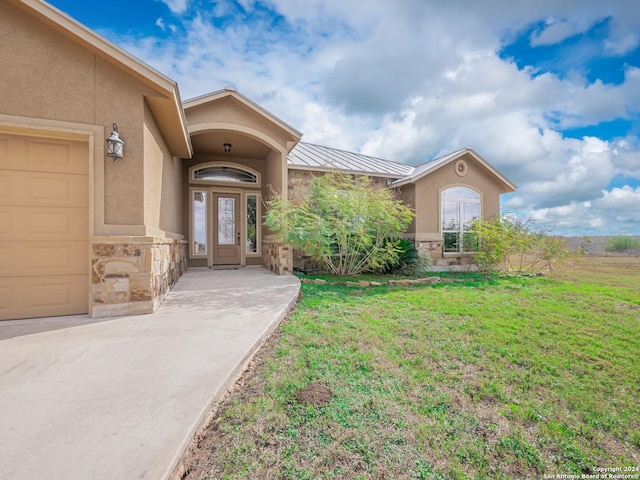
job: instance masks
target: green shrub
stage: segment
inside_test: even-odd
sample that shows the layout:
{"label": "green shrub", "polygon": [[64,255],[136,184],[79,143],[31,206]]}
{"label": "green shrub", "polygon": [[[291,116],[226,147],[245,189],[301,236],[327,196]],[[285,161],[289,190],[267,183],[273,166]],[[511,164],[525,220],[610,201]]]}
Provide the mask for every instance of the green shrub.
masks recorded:
{"label": "green shrub", "polygon": [[332,172],[312,180],[309,185],[309,195],[300,201],[294,202],[277,195],[267,202],[267,212],[264,224],[274,232],[278,239],[309,255],[332,274],[346,276],[379,269],[398,258],[398,250],[394,242],[389,242],[388,238],[399,238],[414,217],[413,212],[401,202],[394,199],[390,190],[374,183],[367,177],[356,177],[338,172]]}
{"label": "green shrub", "polygon": [[531,221],[524,221],[512,216],[496,216],[489,220],[479,220],[474,223],[471,230],[475,237],[479,238],[478,251],[474,255],[474,260],[480,271],[503,270],[514,271],[526,273],[538,273],[544,270],[551,270],[555,263],[568,257],[569,251],[563,240],[536,229]]}
{"label": "green shrub", "polygon": [[618,253],[629,251],[640,247],[640,240],[634,237],[630,236],[615,236],[607,239],[606,246],[606,251],[609,252],[620,252]]}
{"label": "green shrub", "polygon": [[385,240],[386,245],[387,244],[391,243],[395,245],[397,255],[395,259],[393,259],[380,267],[377,271],[383,274],[397,273],[402,272],[407,273],[419,262],[420,257],[413,241],[405,239],[396,239],[394,240]]}

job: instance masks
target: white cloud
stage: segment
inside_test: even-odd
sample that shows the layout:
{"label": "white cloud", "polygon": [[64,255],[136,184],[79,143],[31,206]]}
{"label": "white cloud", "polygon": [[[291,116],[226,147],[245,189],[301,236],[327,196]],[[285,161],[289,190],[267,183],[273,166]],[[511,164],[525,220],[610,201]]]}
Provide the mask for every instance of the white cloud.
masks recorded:
{"label": "white cloud", "polygon": [[[624,83],[618,85],[589,81],[577,72],[562,79],[552,74],[537,72],[533,66],[520,70],[516,64],[497,55],[505,36],[512,38],[535,23],[552,18],[530,38],[534,45],[552,45],[610,17],[608,42],[601,47],[611,54],[622,54],[637,45],[640,20],[631,2],[580,0],[525,2],[515,10],[509,0],[497,0],[481,7],[478,2],[436,2],[416,0],[395,3],[379,0],[362,3],[339,0],[271,0],[267,3],[283,17],[284,28],[275,28],[270,14],[250,0],[241,1],[243,13],[235,3],[162,0],[176,13],[182,13],[180,30],[185,34],[168,42],[153,38],[120,39],[119,44],[178,81],[185,99],[232,85],[304,133],[304,140],[414,164],[469,144],[519,186],[519,191],[508,199],[508,207],[555,223],[562,228],[624,229],[636,214],[620,218],[620,227],[607,212],[618,209],[619,195],[632,202],[639,193],[606,189],[615,174],[640,178],[640,144],[635,137],[605,141],[591,136],[580,139],[564,138],[563,128],[586,126],[618,118],[629,118],[640,113],[640,64],[627,65]],[[225,22],[213,21],[224,16]],[[166,25],[158,19],[160,29]]]}
{"label": "white cloud", "polygon": [[531,40],[530,42],[532,46],[551,45],[558,43],[580,32],[579,31],[576,25],[568,21],[556,21],[552,19],[548,19],[545,27],[534,32],[531,36]]}
{"label": "white cloud", "polygon": [[181,14],[187,11],[188,7],[189,0],[158,0],[163,3],[167,5],[167,6],[173,13],[177,14]]}
{"label": "white cloud", "polygon": [[549,227],[560,233],[568,235],[582,234],[597,235],[603,232],[611,234],[640,234],[640,187],[634,189],[629,186],[608,190],[603,190],[600,198],[590,202],[571,202],[566,205],[532,211],[530,216],[542,227]]}

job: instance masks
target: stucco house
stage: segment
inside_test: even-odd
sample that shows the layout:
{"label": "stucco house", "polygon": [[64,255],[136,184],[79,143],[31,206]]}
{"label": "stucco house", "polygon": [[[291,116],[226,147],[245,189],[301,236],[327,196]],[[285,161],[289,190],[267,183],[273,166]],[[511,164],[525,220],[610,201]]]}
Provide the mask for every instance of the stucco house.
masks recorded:
{"label": "stucco house", "polygon": [[[417,215],[406,235],[415,241],[419,250],[442,264],[461,262],[465,222],[480,215],[488,217],[499,212],[499,195],[516,187],[473,150],[465,148],[417,167],[301,142],[302,134],[234,89],[225,89],[182,103],[176,83],[41,0],[7,0],[0,3],[0,167],[0,319],[7,319],[88,313],[95,317],[153,312],[173,284],[188,267],[213,267],[229,265],[263,265],[280,274],[293,270],[293,251],[280,243],[261,225],[263,203],[273,191],[286,195],[299,195],[312,176],[334,169],[368,175],[392,189]],[[115,132],[125,143],[122,157],[106,149]]]}

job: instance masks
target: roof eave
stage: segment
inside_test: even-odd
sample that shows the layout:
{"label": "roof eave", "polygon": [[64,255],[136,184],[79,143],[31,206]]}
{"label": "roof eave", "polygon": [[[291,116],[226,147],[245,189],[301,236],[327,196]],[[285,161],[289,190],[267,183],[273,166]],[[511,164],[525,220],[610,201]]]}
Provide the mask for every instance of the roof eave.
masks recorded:
{"label": "roof eave", "polygon": [[348,174],[357,175],[361,175],[373,177],[378,177],[390,179],[399,179],[403,176],[379,172],[373,172],[357,170],[350,170],[338,168],[316,166],[300,165],[287,163],[287,167],[289,169],[310,171],[325,172],[325,173],[339,171]]}
{"label": "roof eave", "polygon": [[41,0],[9,0],[15,5],[74,41],[82,45],[159,93],[159,97],[146,97],[151,110],[172,154],[176,156],[190,157],[192,149],[186,126],[185,118],[180,99],[177,83],[125,51],[121,49],[99,35],[51,5]]}
{"label": "roof eave", "polygon": [[457,160],[466,154],[470,154],[472,156],[482,165],[494,175],[503,185],[504,189],[504,193],[508,193],[516,191],[517,187],[503,175],[494,168],[490,163],[485,160],[471,148],[465,148],[441,163],[436,165],[432,168],[426,168],[414,176],[410,175],[395,182],[390,185],[392,187],[398,187],[409,184],[415,183],[429,174]]}
{"label": "roof eave", "polygon": [[[478,161],[494,175],[505,187],[505,193],[513,192],[517,190],[517,186],[509,180],[497,170],[487,161],[471,148],[467,148],[464,153],[468,153],[472,156]],[[455,159],[459,158],[461,156],[456,156]],[[452,160],[445,163],[450,163],[453,159]]]}

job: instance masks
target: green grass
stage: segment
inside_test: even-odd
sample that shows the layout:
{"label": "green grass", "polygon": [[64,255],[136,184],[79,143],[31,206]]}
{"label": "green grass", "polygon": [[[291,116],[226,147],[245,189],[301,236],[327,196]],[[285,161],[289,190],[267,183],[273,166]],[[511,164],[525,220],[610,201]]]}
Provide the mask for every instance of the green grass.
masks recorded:
{"label": "green grass", "polygon": [[[261,353],[256,369],[226,402],[198,444],[189,478],[364,478],[542,478],[543,474],[578,474],[592,472],[595,467],[616,467],[640,464],[640,332],[640,260],[588,259],[582,268],[564,273],[564,278],[468,277],[462,282],[404,287],[352,288],[304,283],[300,305]],[[297,392],[311,382],[319,382],[334,392],[332,401],[317,407],[297,403]]]}

